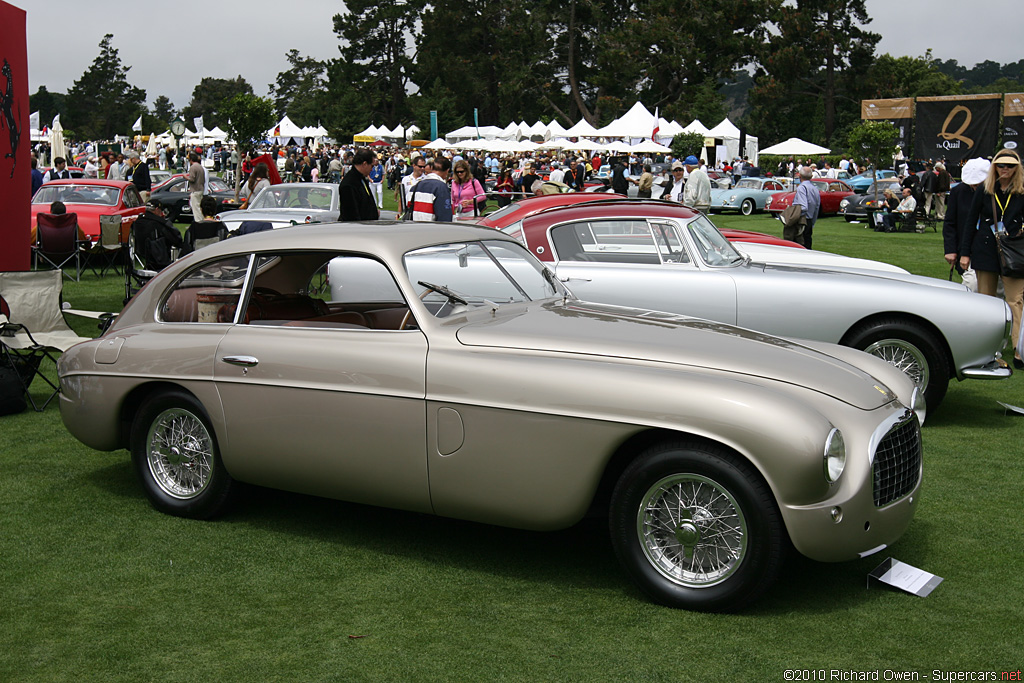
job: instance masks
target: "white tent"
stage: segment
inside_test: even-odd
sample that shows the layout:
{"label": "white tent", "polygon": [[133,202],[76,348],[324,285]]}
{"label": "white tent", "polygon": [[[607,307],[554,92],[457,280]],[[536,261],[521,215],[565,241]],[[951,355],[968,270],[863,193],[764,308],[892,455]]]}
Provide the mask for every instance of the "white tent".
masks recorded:
{"label": "white tent", "polygon": [[758,138],[750,135],[746,136],[744,149],[740,150],[739,141],[741,132],[727,117],[706,133],[706,137],[722,141],[717,150],[716,157],[720,160],[724,157],[729,160],[742,156],[746,156],[756,165],[759,152]]}
{"label": "white tent", "polygon": [[569,128],[564,133],[566,137],[599,137],[600,135],[595,127],[585,120],[581,118],[579,122]]}
{"label": "white tent", "polygon": [[548,124],[548,130],[552,138],[556,138],[565,137],[565,129],[557,120],[553,120],[552,122]]}
{"label": "white tent", "polygon": [[682,132],[693,133],[697,133],[707,137],[710,130],[696,118],[693,121],[682,129]]}
{"label": "white tent", "polygon": [[266,134],[268,138],[277,138],[278,142],[292,138],[302,138],[303,136],[301,128],[295,124],[285,115],[276,126],[268,130]]}
{"label": "white tent", "polygon": [[785,141],[761,150],[760,154],[781,155],[803,155],[826,154],[830,153],[830,149],[803,140],[799,138],[794,137]]}
{"label": "white tent", "polygon": [[430,149],[432,150],[449,149],[453,146],[443,138],[438,138],[433,141],[423,146],[421,149]]}
{"label": "white tent", "polygon": [[624,138],[650,138],[655,127],[655,117],[639,100],[626,114],[599,130],[598,134],[605,137]]}
{"label": "white tent", "polygon": [[635,153],[642,153],[646,154],[651,153],[669,153],[673,150],[669,147],[653,141],[647,140],[626,148],[627,151]]}

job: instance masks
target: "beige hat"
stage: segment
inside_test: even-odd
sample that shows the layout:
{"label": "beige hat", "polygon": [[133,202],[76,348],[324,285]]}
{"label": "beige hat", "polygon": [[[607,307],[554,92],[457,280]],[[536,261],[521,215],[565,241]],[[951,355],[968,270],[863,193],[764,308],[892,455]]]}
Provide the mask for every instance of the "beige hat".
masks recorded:
{"label": "beige hat", "polygon": [[993,164],[999,164],[1020,165],[1020,160],[1018,155],[1014,150],[1008,149],[1003,149],[996,153],[996,154],[992,161]]}

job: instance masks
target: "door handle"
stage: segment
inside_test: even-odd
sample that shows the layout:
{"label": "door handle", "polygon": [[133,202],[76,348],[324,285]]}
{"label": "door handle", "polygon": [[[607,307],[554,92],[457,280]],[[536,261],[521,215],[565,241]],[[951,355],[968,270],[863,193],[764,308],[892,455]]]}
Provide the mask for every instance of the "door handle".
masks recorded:
{"label": "door handle", "polygon": [[221,359],[224,362],[232,365],[244,367],[255,367],[259,362],[257,358],[250,356],[240,355],[242,356],[226,356]]}

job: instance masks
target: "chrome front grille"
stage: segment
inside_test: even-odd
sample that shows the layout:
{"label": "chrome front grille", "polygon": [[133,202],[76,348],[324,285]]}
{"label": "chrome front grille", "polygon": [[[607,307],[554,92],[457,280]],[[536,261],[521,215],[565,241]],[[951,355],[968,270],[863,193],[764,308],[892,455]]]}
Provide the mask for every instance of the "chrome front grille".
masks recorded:
{"label": "chrome front grille", "polygon": [[918,484],[921,470],[922,452],[920,429],[917,419],[912,415],[891,428],[881,440],[876,450],[873,466],[873,493],[875,507],[882,507],[907,495]]}

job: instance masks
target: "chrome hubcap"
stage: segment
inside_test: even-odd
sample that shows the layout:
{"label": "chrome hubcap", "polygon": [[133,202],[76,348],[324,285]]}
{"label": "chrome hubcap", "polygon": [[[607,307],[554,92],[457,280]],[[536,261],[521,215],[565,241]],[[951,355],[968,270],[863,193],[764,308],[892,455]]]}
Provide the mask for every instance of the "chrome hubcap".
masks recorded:
{"label": "chrome hubcap", "polygon": [[882,359],[896,367],[909,377],[922,390],[927,387],[929,378],[929,368],[923,353],[914,345],[900,339],[884,339],[869,345],[864,351]]}
{"label": "chrome hubcap", "polygon": [[146,439],[148,467],[156,483],[165,493],[175,498],[182,499],[192,498],[202,493],[212,478],[213,456],[213,441],[205,426],[197,416],[186,410],[175,408],[160,413],[152,422]]}
{"label": "chrome hubcap", "polygon": [[664,478],[653,485],[643,497],[637,516],[637,529],[644,554],[657,571],[672,582],[688,587],[706,587],[723,581],[741,565],[747,549],[747,526],[737,501],[723,486],[706,477],[690,474],[681,474]]}

